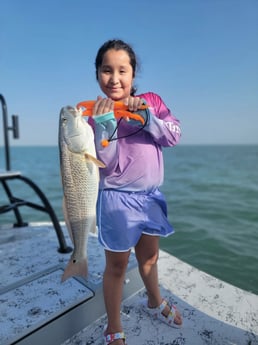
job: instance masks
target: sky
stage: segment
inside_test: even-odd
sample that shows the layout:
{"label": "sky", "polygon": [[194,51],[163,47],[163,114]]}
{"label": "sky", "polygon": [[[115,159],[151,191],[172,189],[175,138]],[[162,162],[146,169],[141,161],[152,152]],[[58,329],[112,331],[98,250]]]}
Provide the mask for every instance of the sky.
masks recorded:
{"label": "sky", "polygon": [[[96,99],[97,95],[102,95],[95,77],[94,61],[98,49],[106,40],[116,38],[122,39],[131,44],[137,55],[141,66],[136,77],[136,84],[139,93],[150,91],[159,94],[175,116],[180,120],[182,128],[181,144],[258,144],[258,0],[123,0],[97,1],[75,0],[0,0],[0,93],[4,96],[7,103],[9,127],[11,123],[11,114],[19,114],[20,138],[15,140],[9,133],[10,145],[57,145],[59,112],[63,105],[76,105],[79,101]],[[2,122],[0,118],[0,146],[4,144]]]}

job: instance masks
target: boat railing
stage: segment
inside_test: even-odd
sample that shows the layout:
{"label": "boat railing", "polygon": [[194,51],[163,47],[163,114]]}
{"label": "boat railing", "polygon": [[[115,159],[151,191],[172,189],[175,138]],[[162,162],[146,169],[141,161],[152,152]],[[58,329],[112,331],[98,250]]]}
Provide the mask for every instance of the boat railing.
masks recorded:
{"label": "boat railing", "polygon": [[[20,211],[20,207],[26,206],[48,214],[52,222],[56,232],[59,243],[59,247],[58,251],[64,253],[69,253],[72,249],[68,247],[61,227],[55,212],[46,196],[38,186],[30,179],[24,176],[19,171],[11,171],[9,137],[9,131],[12,131],[15,139],[19,139],[19,130],[18,115],[12,115],[12,127],[8,127],[8,116],[5,98],[0,93],[0,100],[2,105],[3,119],[5,162],[5,170],[0,170],[0,182],[9,202],[10,203],[0,206],[0,215],[7,212],[13,211],[16,221],[13,225],[16,227],[23,227],[28,225],[28,223],[24,222]],[[27,184],[34,191],[41,201],[42,205],[26,200],[20,198],[14,195],[10,185],[10,180],[19,180]]]}

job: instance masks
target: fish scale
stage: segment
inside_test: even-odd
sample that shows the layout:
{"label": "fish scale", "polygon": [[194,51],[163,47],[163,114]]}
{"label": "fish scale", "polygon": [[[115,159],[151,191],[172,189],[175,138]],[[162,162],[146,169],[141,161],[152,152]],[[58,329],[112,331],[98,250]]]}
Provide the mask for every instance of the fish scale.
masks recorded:
{"label": "fish scale", "polygon": [[98,191],[98,179],[97,168],[92,162],[86,162],[82,155],[74,154],[68,151],[68,156],[69,162],[65,165],[70,166],[70,170],[74,173],[70,175],[68,171],[64,179],[64,192],[66,203],[66,211],[70,216],[69,221],[71,229],[74,229],[74,233],[72,233],[72,238],[75,245],[75,250],[72,256],[75,260],[85,256],[86,250],[84,244],[87,245],[86,240],[86,233],[84,229],[88,228],[93,231],[95,228],[95,208]]}

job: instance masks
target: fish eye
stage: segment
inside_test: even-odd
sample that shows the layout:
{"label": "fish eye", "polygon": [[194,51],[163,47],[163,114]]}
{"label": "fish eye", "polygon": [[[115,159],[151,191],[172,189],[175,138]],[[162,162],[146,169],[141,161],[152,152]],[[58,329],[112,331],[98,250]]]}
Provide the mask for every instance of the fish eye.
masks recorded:
{"label": "fish eye", "polygon": [[67,118],[63,117],[62,119],[62,123],[64,126],[67,122]]}

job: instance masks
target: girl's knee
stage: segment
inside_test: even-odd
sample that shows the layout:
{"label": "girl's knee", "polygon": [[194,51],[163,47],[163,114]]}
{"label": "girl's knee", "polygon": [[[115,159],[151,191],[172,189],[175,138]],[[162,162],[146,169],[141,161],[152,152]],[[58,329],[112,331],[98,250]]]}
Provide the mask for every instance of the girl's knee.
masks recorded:
{"label": "girl's knee", "polygon": [[126,271],[127,267],[127,264],[117,262],[117,263],[110,264],[106,266],[106,272],[111,275],[116,277],[120,277],[124,275]]}
{"label": "girl's knee", "polygon": [[140,256],[138,252],[137,259],[140,266],[146,266],[144,265],[152,266],[157,264],[159,255],[158,256],[158,252],[152,252],[154,253],[149,253],[147,256],[146,253]]}
{"label": "girl's knee", "polygon": [[107,260],[106,265],[106,272],[114,276],[121,276],[125,274],[127,268],[128,262],[128,257],[123,255],[121,256],[116,256],[111,259]]}

